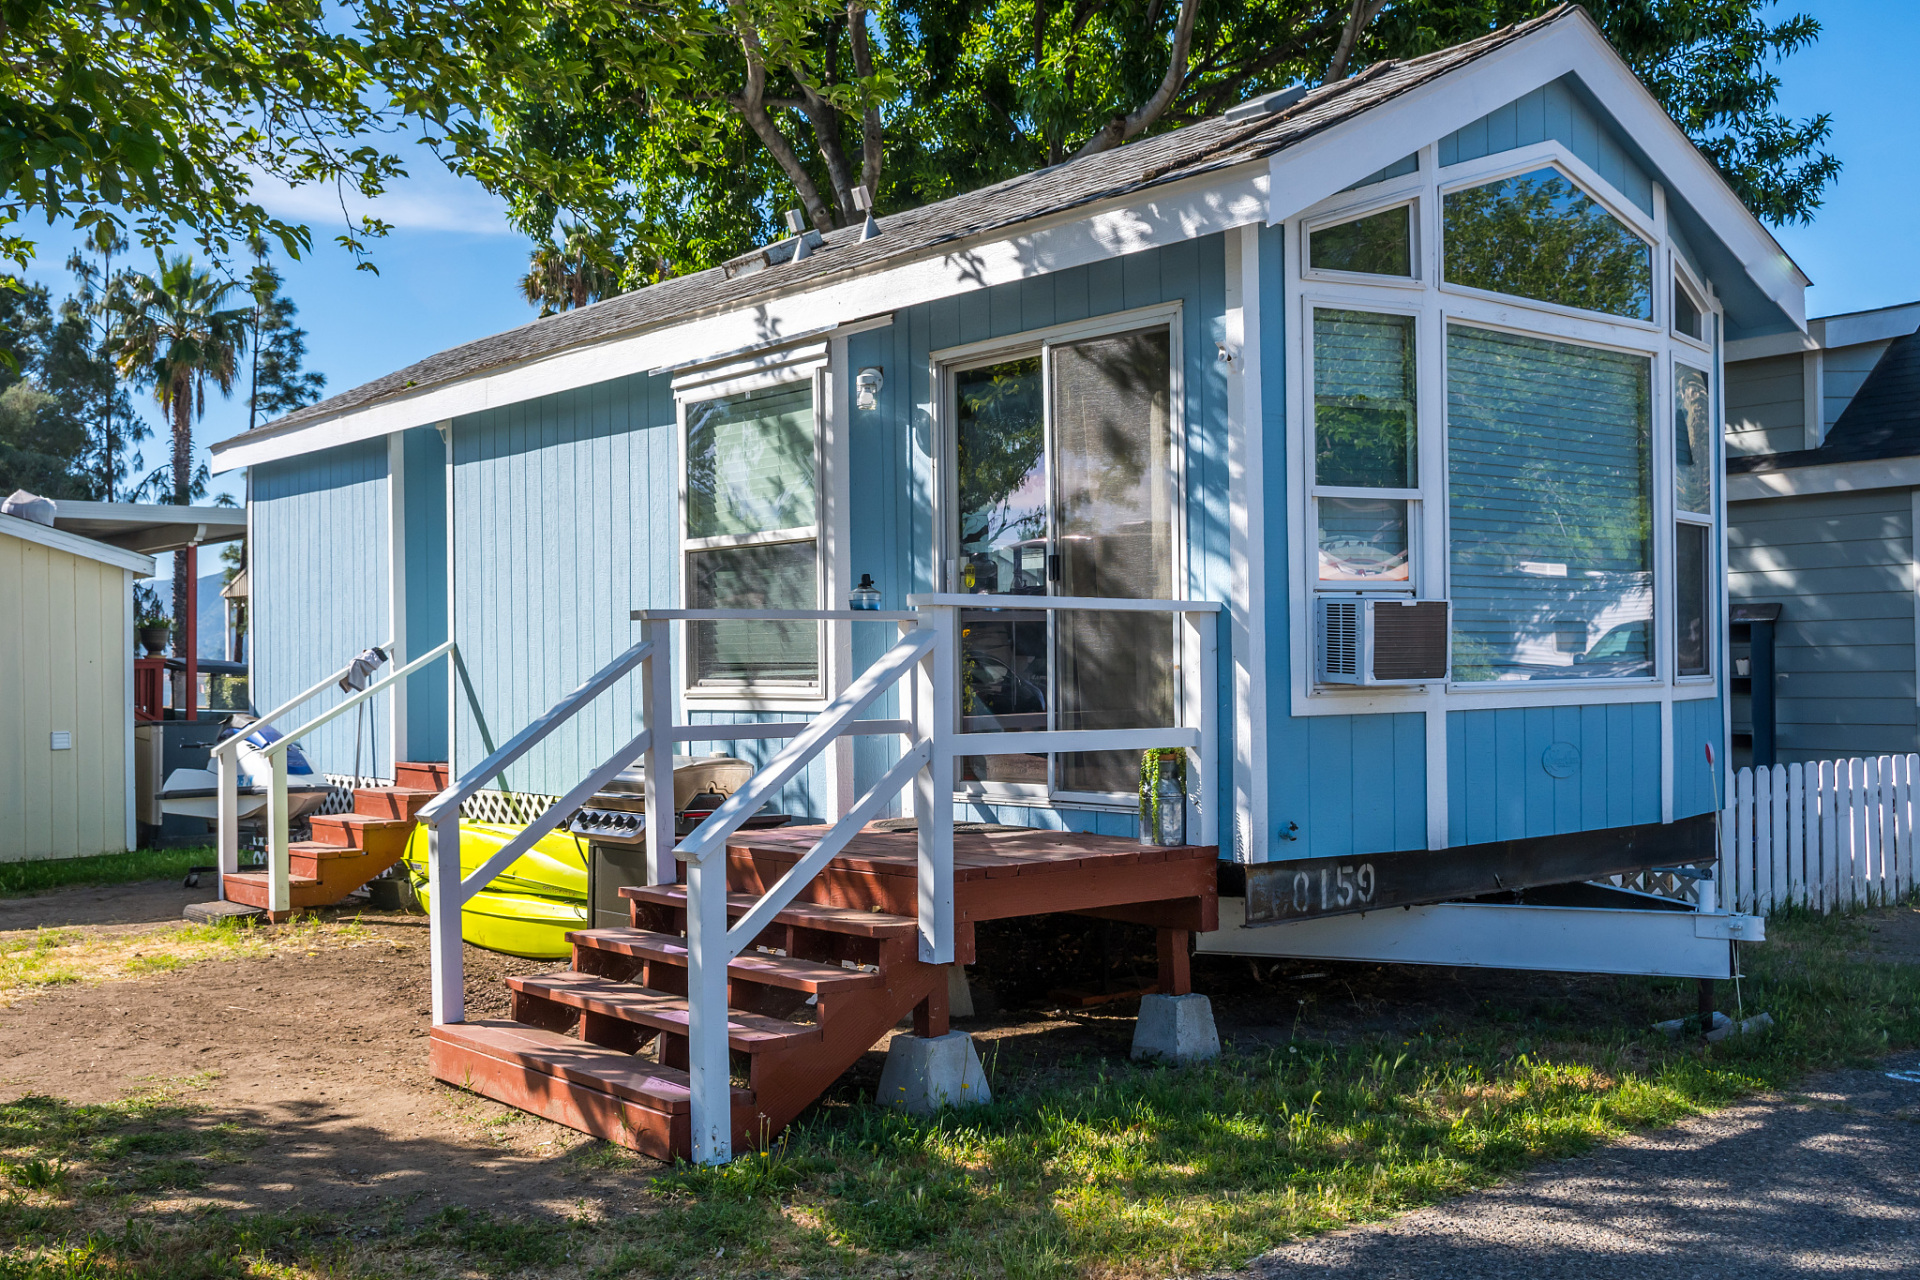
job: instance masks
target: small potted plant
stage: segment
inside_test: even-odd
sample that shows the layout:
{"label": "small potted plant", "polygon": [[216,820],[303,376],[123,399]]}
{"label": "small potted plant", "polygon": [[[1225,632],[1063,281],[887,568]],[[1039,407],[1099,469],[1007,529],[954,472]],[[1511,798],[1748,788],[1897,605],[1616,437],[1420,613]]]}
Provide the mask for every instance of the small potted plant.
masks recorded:
{"label": "small potted plant", "polygon": [[172,623],[162,610],[158,594],[153,588],[142,585],[135,586],[136,634],[148,657],[162,656],[165,652],[172,628]]}
{"label": "small potted plant", "polygon": [[1186,753],[1182,748],[1149,749],[1142,754],[1139,791],[1139,838],[1142,845],[1159,846],[1186,845]]}

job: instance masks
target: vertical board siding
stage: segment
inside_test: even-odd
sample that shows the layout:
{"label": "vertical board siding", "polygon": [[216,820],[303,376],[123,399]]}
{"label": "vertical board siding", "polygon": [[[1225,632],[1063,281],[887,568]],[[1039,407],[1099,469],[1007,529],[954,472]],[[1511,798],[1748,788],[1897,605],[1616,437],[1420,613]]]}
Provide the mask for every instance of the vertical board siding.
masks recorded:
{"label": "vertical board siding", "polygon": [[[435,428],[417,428],[404,433],[403,553],[405,558],[407,660],[444,642],[447,637],[446,446]],[[448,687],[447,664],[443,661],[421,670],[407,680],[407,754],[417,761],[444,761],[448,759],[447,730]]]}
{"label": "vertical board siding", "polygon": [[[279,704],[347,664],[360,650],[390,641],[387,442],[381,438],[255,466],[252,470],[254,549],[250,579],[250,629],[255,640],[253,703],[263,710]],[[299,744],[316,772],[342,774],[352,772],[357,714],[350,712],[306,737]],[[380,776],[391,777],[393,756],[386,702],[391,693],[382,693],[365,704],[372,729],[361,738],[376,745]],[[290,731],[345,698],[330,688],[296,711],[278,728]],[[372,772],[373,758],[363,744],[361,771]]]}
{"label": "vertical board siding", "polygon": [[[131,642],[126,570],[16,537],[0,538],[0,680],[0,839],[0,862],[95,855],[125,850],[127,821],[126,758],[132,711],[125,698],[127,650]],[[71,749],[52,751],[49,735],[62,729],[71,733]]]}
{"label": "vertical board siding", "polygon": [[[1729,590],[1732,601],[1779,603],[1782,607],[1776,630],[1776,758],[1783,762],[1873,754],[1902,754],[1920,747],[1920,721],[1916,720],[1915,616],[1912,501],[1907,489],[1886,489],[1741,502],[1730,506]],[[1733,699],[1734,732],[1750,732],[1751,699],[1743,692]]]}
{"label": "vertical board siding", "polygon": [[[1490,709],[1448,712],[1449,844],[1465,845],[1661,821],[1661,778],[1660,707],[1655,703],[1592,706]],[[1546,769],[1547,749],[1564,742],[1577,750],[1577,763],[1568,777],[1556,777]]]}
{"label": "vertical board siding", "polygon": [[1653,210],[1652,179],[1617,140],[1612,129],[1589,108],[1568,78],[1539,88],[1439,140],[1439,164],[1446,166],[1550,140],[1560,142],[1647,213]]}
{"label": "vertical board siding", "polygon": [[1731,363],[1726,366],[1726,451],[1729,457],[1790,451],[1805,448],[1805,361],[1799,353]]}
{"label": "vertical board siding", "polygon": [[1714,774],[1707,761],[1704,747],[1711,745],[1716,768],[1724,770],[1728,761],[1724,740],[1724,718],[1722,704],[1718,697],[1674,702],[1673,707],[1673,777],[1674,793],[1673,816],[1677,819],[1711,812],[1725,803],[1725,797],[1716,795],[1714,788]]}

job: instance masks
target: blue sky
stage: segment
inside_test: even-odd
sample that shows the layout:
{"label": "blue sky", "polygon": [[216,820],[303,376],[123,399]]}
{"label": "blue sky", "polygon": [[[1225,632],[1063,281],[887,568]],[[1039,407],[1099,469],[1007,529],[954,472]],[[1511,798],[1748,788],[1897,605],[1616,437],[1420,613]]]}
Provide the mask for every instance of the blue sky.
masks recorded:
{"label": "blue sky", "polygon": [[[414,174],[380,201],[376,211],[398,229],[373,249],[380,274],[361,271],[329,240],[339,227],[339,211],[328,191],[279,192],[267,201],[277,214],[305,219],[315,230],[316,250],[303,262],[281,264],[309,335],[310,367],[327,373],[329,392],[347,389],[447,347],[524,323],[535,315],[517,292],[530,244],[506,227],[501,205],[474,184],[452,178],[423,150],[407,159]],[[1782,11],[1814,10],[1825,25],[1820,43],[1781,64],[1782,107],[1796,118],[1826,112],[1833,116],[1832,149],[1846,165],[1813,226],[1776,229],[1780,241],[1811,278],[1808,313],[1818,316],[1920,299],[1920,147],[1912,123],[1920,118],[1920,80],[1911,67],[1911,52],[1920,46],[1920,6],[1888,0],[1799,0]],[[236,400],[212,404],[195,435],[202,446],[245,428],[245,405]],[[63,291],[68,238],[55,232],[42,235],[41,259],[31,276]],[[161,460],[162,446],[149,442],[148,462]],[[228,479],[216,488],[238,494],[238,485]]]}

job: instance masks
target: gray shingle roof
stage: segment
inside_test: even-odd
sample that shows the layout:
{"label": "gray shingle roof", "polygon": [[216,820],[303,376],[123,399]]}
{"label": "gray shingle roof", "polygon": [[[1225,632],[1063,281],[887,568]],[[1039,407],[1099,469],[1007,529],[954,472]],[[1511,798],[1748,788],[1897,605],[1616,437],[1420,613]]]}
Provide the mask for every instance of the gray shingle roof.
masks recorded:
{"label": "gray shingle roof", "polygon": [[1768,472],[1800,467],[1920,456],[1920,331],[1894,340],[1882,355],[1818,448],[1728,458],[1728,474]]}
{"label": "gray shingle roof", "polygon": [[1267,157],[1488,54],[1574,10],[1571,4],[1459,46],[1412,60],[1379,62],[1352,77],[1314,90],[1279,112],[1235,120],[1218,117],[881,219],[883,234],[860,242],[858,226],[833,232],[812,256],[730,278],[720,267],[679,277],[453,348],[258,427],[250,439],[374,404],[393,395],[443,384],[555,352],[750,305],[763,299],[890,264],[945,252],[958,243],[1003,233],[1021,223]]}

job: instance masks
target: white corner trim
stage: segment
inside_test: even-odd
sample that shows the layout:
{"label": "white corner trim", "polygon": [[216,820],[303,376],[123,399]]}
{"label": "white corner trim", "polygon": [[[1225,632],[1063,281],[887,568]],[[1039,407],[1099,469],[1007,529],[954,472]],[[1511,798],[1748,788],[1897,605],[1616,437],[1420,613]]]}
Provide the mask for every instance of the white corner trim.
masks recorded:
{"label": "white corner trim", "polygon": [[1231,779],[1233,830],[1221,836],[1231,840],[1234,859],[1245,864],[1267,861],[1267,687],[1265,625],[1265,538],[1254,531],[1266,529],[1264,506],[1264,415],[1259,224],[1249,224],[1228,237],[1226,245],[1225,342],[1232,357],[1228,377],[1228,442],[1227,446],[1230,583],[1228,621],[1232,668],[1233,757]]}
{"label": "white corner trim", "polygon": [[1727,476],[1727,496],[1730,503],[1815,494],[1825,494],[1920,486],[1920,457],[1897,458],[1835,463],[1763,472],[1738,473]]}
{"label": "white corner trim", "polygon": [[1756,284],[1800,327],[1805,328],[1805,276],[1623,62],[1584,11],[1577,11],[1390,101],[1391,111],[1366,111],[1270,158],[1273,203],[1268,220],[1281,223],[1386,165],[1557,79],[1573,74],[1643,149],[1658,177],[1673,186],[1725,244]]}
{"label": "white corner trim", "polygon": [[123,809],[125,849],[130,852],[136,848],[138,839],[136,726],[133,713],[135,698],[136,617],[134,603],[135,574],[131,569],[123,573],[122,607],[123,611],[123,704],[125,716]]}
{"label": "white corner trim", "polygon": [[1265,164],[1252,163],[1155,188],[1145,196],[1099,209],[1021,224],[1018,234],[957,247],[922,259],[710,316],[581,345],[402,397],[392,397],[259,440],[237,435],[212,446],[213,473],[324,449],[583,386],[837,327],[926,302],[1195,239],[1265,219],[1268,207]]}
{"label": "white corner trim", "polygon": [[1802,403],[1803,422],[1802,431],[1804,448],[1817,448],[1823,443],[1826,435],[1824,377],[1824,353],[1817,349],[1802,353],[1803,398]]}
{"label": "white corner trim", "polygon": [[42,546],[124,569],[144,578],[153,576],[156,562],[154,557],[116,547],[96,540],[14,516],[0,516],[0,532]]}

